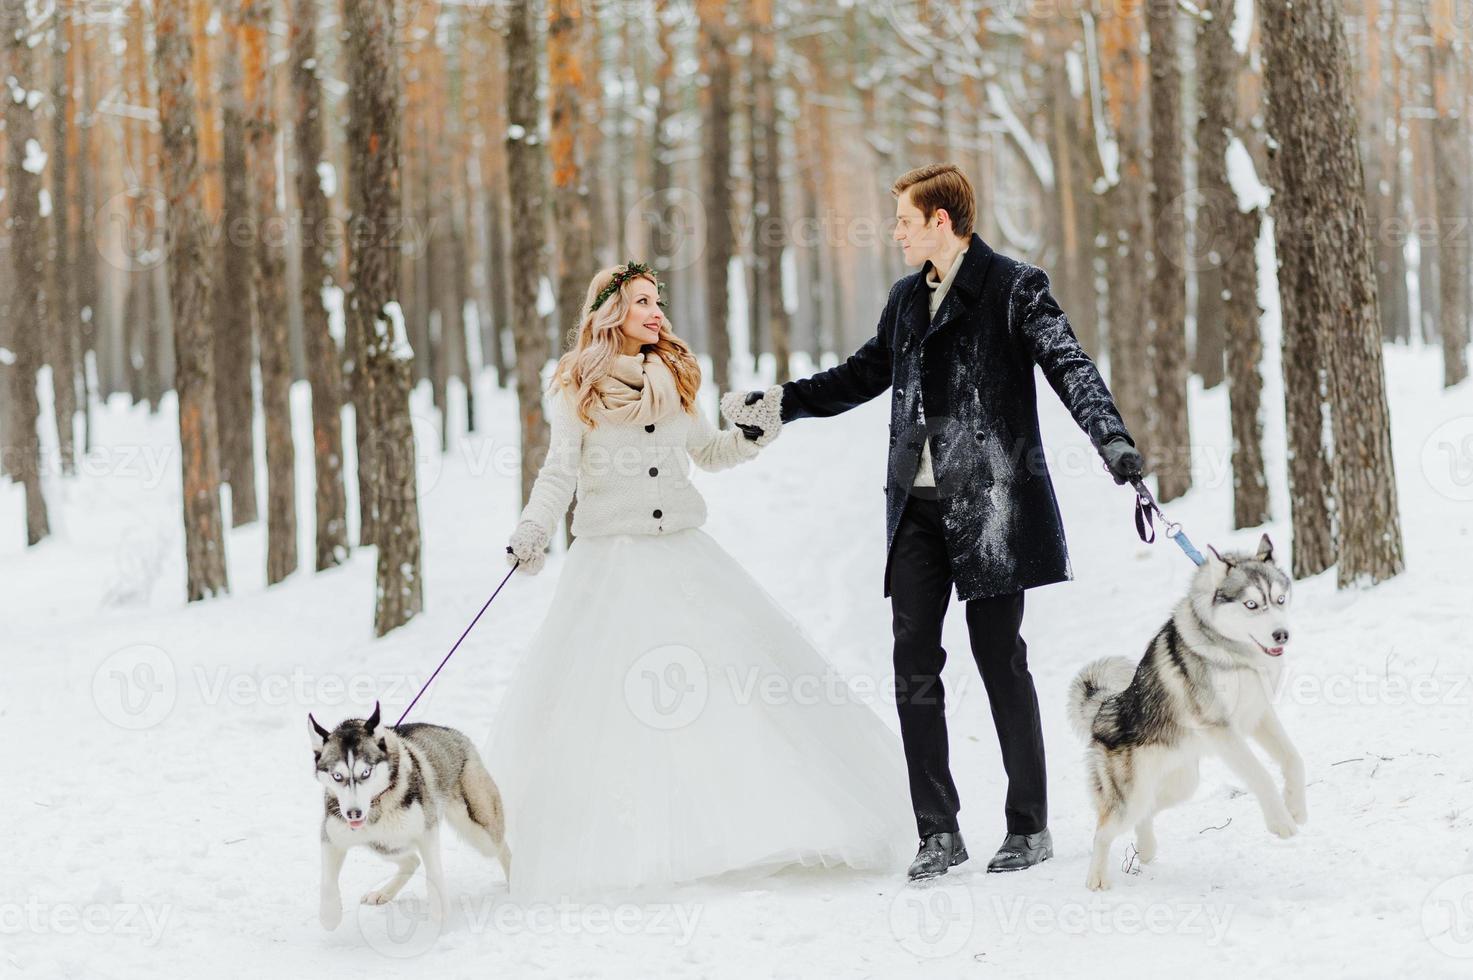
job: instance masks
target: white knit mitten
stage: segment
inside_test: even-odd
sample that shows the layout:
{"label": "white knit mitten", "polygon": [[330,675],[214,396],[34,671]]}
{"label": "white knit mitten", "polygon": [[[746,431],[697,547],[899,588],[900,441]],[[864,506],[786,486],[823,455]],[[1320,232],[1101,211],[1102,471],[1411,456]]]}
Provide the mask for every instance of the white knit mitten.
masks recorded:
{"label": "white knit mitten", "polygon": [[[722,415],[734,425],[752,425],[761,429],[763,434],[754,441],[759,446],[765,446],[777,437],[783,425],[781,415],[782,385],[775,385],[762,392],[749,392],[731,391],[722,396],[720,404]],[[748,397],[759,393],[761,397],[748,404]]]}
{"label": "white knit mitten", "polygon": [[520,560],[520,568],[530,575],[536,575],[545,564],[549,536],[546,530],[534,522],[524,520],[517,527],[508,542],[507,562],[514,565]]}

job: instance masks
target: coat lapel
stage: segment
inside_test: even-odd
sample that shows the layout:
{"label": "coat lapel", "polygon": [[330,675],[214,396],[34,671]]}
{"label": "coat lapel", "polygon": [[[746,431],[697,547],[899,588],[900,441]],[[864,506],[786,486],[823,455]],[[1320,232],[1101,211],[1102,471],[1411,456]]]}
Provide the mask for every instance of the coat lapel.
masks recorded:
{"label": "coat lapel", "polygon": [[[954,281],[939,309],[934,323],[930,322],[928,288],[922,280],[914,292],[909,312],[913,333],[922,342],[960,318],[964,310],[972,309],[981,296],[993,251],[974,231]],[[914,328],[917,298],[919,302],[919,331]],[[923,269],[922,279],[927,270]]]}

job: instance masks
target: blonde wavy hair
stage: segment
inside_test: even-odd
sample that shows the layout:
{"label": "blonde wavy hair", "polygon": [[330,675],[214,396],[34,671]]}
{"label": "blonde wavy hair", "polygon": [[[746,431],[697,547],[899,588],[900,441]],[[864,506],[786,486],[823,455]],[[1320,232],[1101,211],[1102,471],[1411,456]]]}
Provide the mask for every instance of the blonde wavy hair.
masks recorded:
{"label": "blonde wavy hair", "polygon": [[[597,402],[594,383],[609,373],[622,344],[620,327],[633,301],[631,286],[636,279],[646,279],[659,288],[659,282],[650,275],[640,273],[625,279],[597,310],[589,309],[599,295],[626,266],[621,264],[599,269],[589,284],[573,347],[558,360],[549,391],[566,388],[565,394],[573,400],[581,419],[591,427],[597,427],[590,408]],[[668,319],[662,315],[658,340],[641,348],[660,356],[673,375],[681,406],[688,413],[695,412],[695,398],[701,384],[701,369],[688,344],[672,333]]]}

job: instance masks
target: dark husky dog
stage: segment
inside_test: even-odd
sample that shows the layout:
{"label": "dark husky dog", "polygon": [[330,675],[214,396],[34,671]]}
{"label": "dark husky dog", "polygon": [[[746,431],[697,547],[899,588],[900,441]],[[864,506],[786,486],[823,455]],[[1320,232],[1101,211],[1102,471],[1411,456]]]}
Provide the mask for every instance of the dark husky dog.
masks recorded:
{"label": "dark husky dog", "polygon": [[[1088,743],[1086,768],[1098,820],[1086,886],[1093,890],[1109,888],[1108,857],[1113,839],[1134,824],[1139,857],[1146,863],[1155,857],[1157,845],[1152,823],[1155,813],[1189,798],[1197,786],[1200,755],[1218,753],[1257,798],[1270,833],[1289,838],[1307,818],[1303,763],[1275,714],[1271,692],[1276,687],[1288,633],[1291,580],[1273,561],[1271,540],[1264,534],[1256,553],[1220,555],[1214,548],[1171,617],[1152,640],[1138,666],[1119,656],[1097,660],[1083,668],[1072,682],[1067,710],[1073,727]],[[1247,743],[1249,737],[1256,739],[1282,770],[1285,782],[1282,795]]]}
{"label": "dark husky dog", "polygon": [[391,902],[423,860],[431,901],[444,910],[447,901],[440,855],[440,818],[447,818],[463,838],[485,855],[498,859],[509,877],[510,855],[504,840],[504,816],[499,792],[469,738],[452,728],[420,723],[381,727],[379,705],[367,720],[347,719],[329,733],[308,714],[316,775],[325,792],[325,810],[321,833],[322,853],[320,920],[325,929],[337,928],[342,915],[338,877],[348,849],[364,845],[399,865],[388,882],[362,896],[364,905]]}

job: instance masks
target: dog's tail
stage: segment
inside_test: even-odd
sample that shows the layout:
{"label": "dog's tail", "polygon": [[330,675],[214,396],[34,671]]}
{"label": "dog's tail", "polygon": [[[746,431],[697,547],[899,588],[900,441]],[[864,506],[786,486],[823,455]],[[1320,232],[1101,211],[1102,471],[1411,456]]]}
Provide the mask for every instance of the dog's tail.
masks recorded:
{"label": "dog's tail", "polygon": [[1068,716],[1071,727],[1087,743],[1091,738],[1095,720],[1105,699],[1124,690],[1130,683],[1136,668],[1127,658],[1117,656],[1103,658],[1093,661],[1082,668],[1071,683],[1068,696]]}

